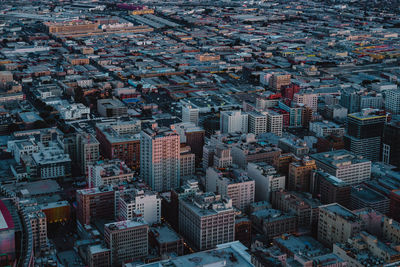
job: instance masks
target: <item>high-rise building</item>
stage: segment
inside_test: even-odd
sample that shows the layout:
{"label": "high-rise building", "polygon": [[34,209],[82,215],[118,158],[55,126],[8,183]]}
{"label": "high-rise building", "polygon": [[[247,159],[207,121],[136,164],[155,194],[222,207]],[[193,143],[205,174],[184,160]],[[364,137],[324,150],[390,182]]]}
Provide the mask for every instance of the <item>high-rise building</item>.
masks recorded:
{"label": "high-rise building", "polygon": [[397,90],[390,90],[386,91],[386,93],[385,106],[388,111],[394,114],[400,114],[400,89],[395,89]]}
{"label": "high-rise building", "polygon": [[88,166],[92,164],[93,164],[99,160],[100,153],[99,142],[92,134],[81,133],[77,135],[77,141],[76,158],[81,168],[81,172],[85,174],[89,173],[88,172]]}
{"label": "high-rise building", "polygon": [[47,239],[47,228],[46,215],[37,204],[35,205],[29,206],[24,209],[27,211],[27,216],[30,222],[32,230],[33,240],[35,251],[40,251],[46,248],[47,248],[48,244]]}
{"label": "high-rise building", "polygon": [[133,121],[117,121],[110,123],[100,123],[96,124],[96,136],[100,143],[101,154],[106,158],[111,159],[119,159],[125,162],[128,166],[134,170],[140,169],[140,137],[139,133],[141,128],[140,121],[135,120]]}
{"label": "high-rise building", "polygon": [[369,180],[371,176],[371,161],[363,158],[353,153],[346,150],[334,150],[336,151],[324,152],[310,155],[316,162],[317,167],[330,174],[345,182],[350,185],[357,184]]}
{"label": "high-rise building", "polygon": [[252,112],[248,112],[248,132],[251,133],[258,135],[259,134],[267,132],[267,117],[266,115],[256,111],[250,111]]}
{"label": "high-rise building", "polygon": [[158,192],[164,191],[168,191],[179,186],[180,180],[180,136],[174,131],[165,127],[158,128],[156,124],[150,128],[145,129],[141,132],[140,143],[140,150],[141,160],[140,168],[141,176],[150,186],[154,190]]}
{"label": "high-rise building", "polygon": [[349,114],[347,118],[347,134],[344,136],[345,148],[346,149],[356,154],[364,157],[372,161],[377,161],[380,159],[381,139],[385,122],[386,122],[386,114],[383,110],[369,109],[363,109],[362,112]]}
{"label": "high-rise building", "polygon": [[383,131],[382,146],[382,161],[385,163],[393,165],[399,168],[400,168],[400,141],[399,143],[398,138],[400,135],[400,121],[398,120],[392,120],[392,121],[386,124]]}
{"label": "high-rise building", "polygon": [[231,133],[238,132],[247,133],[248,131],[248,114],[243,112],[239,110],[236,110],[232,111],[221,111],[220,118],[220,127],[221,133]]}
{"label": "high-rise building", "polygon": [[83,225],[87,225],[94,221],[96,218],[107,219],[114,219],[115,213],[115,193],[114,189],[110,186],[103,186],[99,187],[87,189],[76,190],[77,208],[77,220]]}
{"label": "high-rise building", "polygon": [[215,195],[214,193],[209,192],[199,195],[183,197],[179,201],[179,228],[181,233],[192,246],[199,250],[211,249],[220,244],[234,241],[235,221],[235,212],[232,205],[232,200],[228,198],[223,198],[219,195]]}
{"label": "high-rise building", "polygon": [[293,162],[289,164],[288,187],[289,190],[294,190],[298,191],[309,192],[310,190],[310,180],[312,171],[316,169],[317,167],[315,162],[316,161],[308,158],[302,158],[304,159],[300,162]]}
{"label": "high-rise building", "polygon": [[110,261],[112,266],[121,266],[122,263],[132,261],[146,257],[148,254],[148,238],[149,226],[142,218],[137,218],[134,220],[129,220],[110,223],[104,225],[104,239],[108,247],[111,251]]}
{"label": "high-rise building", "polygon": [[282,136],[283,120],[283,115],[273,110],[268,110],[267,117],[267,132],[269,132],[273,133],[278,136]]}
{"label": "high-rise building", "polygon": [[138,216],[143,217],[146,222],[150,225],[161,222],[161,200],[159,196],[155,193],[150,191],[146,191],[137,189],[131,190],[126,190],[120,193],[119,208],[119,216],[121,220],[131,220]]}
{"label": "high-rise building", "polygon": [[368,108],[381,109],[383,106],[383,99],[382,94],[378,94],[374,92],[369,92],[362,88],[348,88],[341,91],[340,105],[348,109],[348,113],[354,113],[359,112],[363,109]]}
{"label": "high-rise building", "polygon": [[271,192],[277,191],[285,188],[285,183],[286,177],[278,174],[274,167],[263,162],[256,163],[249,163],[247,167],[247,172],[249,177],[255,181],[255,201],[270,201],[271,197]]}
{"label": "high-rise building", "polygon": [[269,87],[275,91],[279,91],[278,92],[282,89],[282,86],[287,86],[291,84],[291,75],[286,73],[273,73],[271,77],[270,77],[268,81]]}
{"label": "high-rise building", "polygon": [[186,123],[187,122],[194,123],[197,127],[199,120],[199,109],[194,107],[190,105],[185,105],[183,106],[182,107],[182,122]]}
{"label": "high-rise building", "polygon": [[331,247],[333,244],[346,242],[349,238],[363,230],[363,224],[360,218],[356,214],[340,205],[336,203],[328,204],[329,205],[320,206],[318,225],[318,240],[325,245]]}
{"label": "high-rise building", "polygon": [[255,181],[249,178],[246,172],[238,169],[231,169],[219,170],[211,167],[207,169],[205,181],[206,183],[206,192],[214,192],[219,194],[224,197],[225,196],[229,197],[232,201],[232,205],[238,209],[244,211],[254,202],[255,188]]}

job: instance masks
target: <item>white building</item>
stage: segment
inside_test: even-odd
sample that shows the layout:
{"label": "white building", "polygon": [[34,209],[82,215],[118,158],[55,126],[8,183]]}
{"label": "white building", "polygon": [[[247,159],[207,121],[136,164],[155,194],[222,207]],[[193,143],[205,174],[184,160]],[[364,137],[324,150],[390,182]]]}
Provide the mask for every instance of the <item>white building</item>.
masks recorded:
{"label": "white building", "polygon": [[310,108],[315,112],[317,111],[318,103],[318,95],[313,93],[301,92],[302,93],[298,93],[294,94],[293,102],[297,103],[298,104],[302,104]]}
{"label": "white building", "polygon": [[248,129],[248,114],[244,113],[241,112],[243,111],[238,110],[236,111],[221,111],[220,118],[220,127],[221,133],[229,133],[238,132],[247,133]]}
{"label": "white building", "polygon": [[341,127],[337,124],[333,122],[329,121],[324,121],[320,122],[310,122],[309,127],[310,131],[315,133],[317,137],[323,137],[328,136],[332,134],[342,136],[345,134],[345,128]]}
{"label": "white building", "polygon": [[273,133],[278,136],[282,136],[283,122],[283,115],[276,112],[272,110],[268,110],[267,117],[267,132],[269,132]]}
{"label": "white building", "polygon": [[135,189],[122,192],[120,192],[119,205],[119,216],[121,220],[131,220],[137,217],[143,217],[146,222],[151,225],[155,223],[161,223],[161,198],[155,193],[150,191],[146,191]]}
{"label": "white building", "polygon": [[254,202],[255,188],[255,184],[254,180],[250,179],[245,171],[237,169],[232,169],[221,171],[215,168],[209,167],[206,172],[206,192],[214,192],[222,196],[226,196],[232,199],[232,205],[239,209],[243,211],[250,205]]}
{"label": "white building", "polygon": [[351,185],[356,184],[369,180],[371,176],[371,161],[363,158],[364,157],[355,154],[346,150],[334,150],[336,151],[324,152],[311,155],[311,156],[316,162],[317,167],[332,175],[345,182]]}
{"label": "white building", "polygon": [[400,114],[400,89],[396,89],[398,90],[388,90],[386,93],[386,95],[385,106],[388,111],[394,114]]}
{"label": "white building", "polygon": [[66,101],[61,101],[63,102],[59,105],[54,105],[54,108],[58,110],[61,116],[64,120],[71,120],[86,119],[90,113],[90,108],[86,106],[81,103],[75,103],[71,104]]}
{"label": "white building", "polygon": [[189,122],[193,123],[197,126],[198,125],[199,115],[199,109],[194,107],[190,105],[185,105],[183,106],[182,107],[182,122]]}
{"label": "white building", "polygon": [[16,162],[19,163],[21,162],[21,157],[25,155],[29,156],[36,152],[38,152],[39,148],[39,147],[34,141],[25,139],[23,140],[15,140],[9,141],[7,145],[8,149],[13,155]]}
{"label": "white building", "polygon": [[133,171],[121,160],[116,159],[114,160],[110,160],[99,162],[89,166],[88,177],[88,185],[91,187],[98,187],[104,184],[116,184],[120,182],[132,180],[134,175]]}
{"label": "white building", "polygon": [[270,201],[271,197],[271,192],[280,190],[285,188],[285,181],[286,177],[278,174],[275,168],[263,162],[257,163],[249,163],[247,167],[247,172],[249,177],[255,181],[255,201]]}
{"label": "white building", "polygon": [[150,128],[145,129],[141,132],[140,143],[140,168],[141,176],[153,190],[158,192],[170,190],[179,186],[180,180],[180,136],[174,131],[166,127],[158,128],[156,124]]}
{"label": "white building", "polygon": [[32,154],[32,157],[36,165],[37,169],[37,176],[43,179],[54,178],[66,177],[71,175],[71,160],[68,154],[64,153],[64,150],[59,147],[56,144],[52,143],[47,147],[40,147],[39,151]]}
{"label": "white building", "polygon": [[254,111],[248,113],[248,132],[251,133],[258,135],[259,134],[267,132],[267,116],[264,114],[260,112]]}

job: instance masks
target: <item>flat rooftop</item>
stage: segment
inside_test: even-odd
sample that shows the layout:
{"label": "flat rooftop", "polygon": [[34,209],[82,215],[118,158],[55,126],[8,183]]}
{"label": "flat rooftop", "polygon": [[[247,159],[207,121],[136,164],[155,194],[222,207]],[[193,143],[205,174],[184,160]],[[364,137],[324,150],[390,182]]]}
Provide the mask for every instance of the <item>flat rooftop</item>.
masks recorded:
{"label": "flat rooftop", "polygon": [[332,167],[339,168],[350,165],[371,162],[371,161],[363,158],[349,151],[342,149],[343,150],[338,150],[313,154],[310,156],[315,160]]}
{"label": "flat rooftop", "polygon": [[[150,231],[151,231],[156,234],[156,239],[160,244],[167,243],[176,242],[182,239],[181,238],[172,228],[171,228],[165,225],[166,226],[155,227],[151,227]],[[157,235],[158,233],[158,237]]]}
{"label": "flat rooftop", "polygon": [[331,204],[325,205],[320,207],[320,209],[323,209],[347,219],[358,219],[358,216],[354,213],[346,208],[336,203]]}

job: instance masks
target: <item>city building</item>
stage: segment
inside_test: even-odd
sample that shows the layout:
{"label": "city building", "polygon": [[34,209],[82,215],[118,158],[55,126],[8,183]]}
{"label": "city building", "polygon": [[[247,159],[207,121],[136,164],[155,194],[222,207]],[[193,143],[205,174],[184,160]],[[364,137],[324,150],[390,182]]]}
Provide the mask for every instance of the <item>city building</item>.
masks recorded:
{"label": "city building", "polygon": [[126,190],[120,193],[119,200],[119,214],[120,220],[131,220],[137,217],[141,217],[150,225],[156,224],[161,222],[161,200],[159,196],[154,192],[136,189]]}
{"label": "city building", "polygon": [[55,178],[59,178],[69,176],[71,175],[71,160],[68,154],[65,154],[63,149],[53,142],[51,146],[44,147],[40,147],[40,151],[32,153],[32,158],[36,166],[37,173],[37,177],[44,179]]}
{"label": "city building", "polygon": [[387,115],[385,111],[373,109],[363,109],[362,112],[349,114],[347,118],[347,133],[344,137],[345,149],[372,161],[379,161],[381,154],[381,141],[383,130]]}
{"label": "city building", "polygon": [[185,123],[192,123],[196,125],[197,126],[199,122],[199,109],[197,108],[195,108],[189,105],[186,105],[182,106],[182,122]]}
{"label": "city building", "polygon": [[235,221],[235,212],[232,205],[232,200],[228,198],[221,198],[221,196],[209,192],[198,195],[182,197],[179,201],[179,226],[180,232],[184,237],[195,249],[202,250],[213,249],[216,245],[234,241]]}
{"label": "city building", "polygon": [[101,116],[106,117],[120,117],[122,116],[127,115],[127,107],[124,103],[119,100],[115,99],[98,99],[97,102],[97,111]]}
{"label": "city building", "polygon": [[385,124],[383,132],[382,145],[382,161],[385,163],[393,165],[399,168],[400,168],[400,142],[397,141],[398,136],[400,136],[400,121],[398,120],[392,120],[392,121]]}
{"label": "city building", "polygon": [[156,248],[160,256],[169,255],[171,254],[180,256],[184,254],[184,242],[183,238],[176,233],[173,229],[166,225],[162,225],[160,226],[155,226],[150,228],[149,235],[149,240],[150,244]]}
{"label": "city building", "polygon": [[371,176],[371,161],[364,158],[360,156],[346,150],[335,150],[337,151],[324,152],[311,155],[311,158],[315,160],[317,167],[337,178],[350,185],[357,184],[369,180]]}
{"label": "city building", "polygon": [[309,127],[310,132],[314,132],[317,137],[324,137],[332,135],[341,136],[345,135],[345,128],[341,127],[337,124],[333,122],[329,121],[324,121],[320,122],[310,122]]}
{"label": "city building", "polygon": [[325,172],[321,170],[314,170],[311,175],[311,181],[312,179],[311,185],[312,189],[311,190],[313,196],[319,198],[322,204],[326,204],[337,203],[345,207],[350,207],[351,186],[336,177]]}
{"label": "city building", "polygon": [[140,166],[141,177],[148,183],[152,189],[158,192],[171,190],[171,189],[179,187],[180,179],[180,137],[176,132],[168,128],[164,127],[160,128],[153,124],[152,128],[145,129],[141,132],[140,141],[140,153],[141,157]]}
{"label": "city building", "polygon": [[186,177],[191,177],[195,172],[195,154],[191,153],[191,149],[189,146],[181,145],[180,150],[180,176],[182,180]]}
{"label": "city building", "polygon": [[255,184],[255,201],[270,201],[272,192],[281,190],[285,188],[285,183],[286,177],[277,173],[276,169],[270,165],[263,162],[256,163],[249,163],[247,167],[247,173],[249,177],[254,180]]}
{"label": "city building", "polygon": [[329,205],[320,206],[319,210],[318,229],[318,240],[325,245],[331,247],[336,243],[343,243],[353,236],[359,233],[363,230],[363,225],[361,220],[356,214],[340,205],[336,203],[328,204]]}
{"label": "city building", "polygon": [[110,123],[100,123],[96,124],[96,136],[100,143],[100,152],[105,158],[112,159],[119,159],[125,162],[132,170],[138,170],[140,166],[140,137],[139,133],[141,128],[139,120],[131,120],[129,121],[117,121]]}
{"label": "city building", "polygon": [[224,197],[225,196],[229,197],[232,201],[232,205],[238,209],[244,211],[254,202],[255,192],[255,181],[252,179],[250,179],[245,171],[237,169],[228,169],[220,170],[215,168],[209,167],[206,172],[205,187],[207,192],[214,192]]}
{"label": "city building", "polygon": [[143,258],[148,255],[148,238],[149,226],[143,219],[137,218],[134,220],[128,220],[109,223],[104,225],[104,239],[110,251],[110,258],[111,266],[121,266],[123,263]]}
{"label": "city building", "polygon": [[273,110],[269,109],[267,112],[267,132],[269,132],[273,133],[278,136],[282,136],[283,122],[283,115]]}
{"label": "city building", "polygon": [[267,132],[267,115],[260,112],[254,111],[250,111],[252,112],[248,112],[248,132],[256,135]]}
{"label": "city building", "polygon": [[297,156],[300,157],[304,156],[308,154],[310,149],[305,141],[296,137],[290,138],[291,137],[287,137],[283,138],[280,138],[278,142],[278,147],[282,149],[284,153],[292,153]]}
{"label": "city building", "polygon": [[351,200],[350,205],[352,210],[360,209],[365,208],[371,208],[383,214],[388,214],[389,212],[390,202],[389,198],[374,190],[370,188],[365,185],[361,184],[362,185],[357,185],[352,187],[351,192]]}
{"label": "city building", "polygon": [[317,110],[318,98],[318,94],[302,91],[298,92],[300,93],[295,93],[293,98],[293,102],[297,104],[301,104],[307,107],[312,109],[315,113]]}
{"label": "city building", "polygon": [[215,247],[210,250],[190,254],[158,262],[150,263],[142,265],[137,265],[133,263],[129,263],[124,265],[124,267],[156,267],[163,266],[186,267],[211,266],[220,265],[222,264],[227,266],[236,267],[250,267],[254,266],[251,262],[251,258],[247,251],[245,246],[238,241],[234,241],[223,244],[219,244]]}
{"label": "city building", "polygon": [[117,184],[121,182],[131,181],[133,179],[134,175],[133,171],[121,160],[116,159],[112,160],[99,161],[93,165],[89,165],[88,178],[88,185],[91,187],[98,187],[102,185]]}
{"label": "city building", "polygon": [[316,169],[317,167],[315,160],[305,157],[299,162],[293,162],[289,164],[288,185],[288,189],[298,191],[309,192],[311,188],[311,182],[310,184],[311,175],[312,171]]}
{"label": "city building", "polygon": [[248,131],[248,114],[238,110],[234,111],[221,111],[220,116],[220,127],[221,133],[232,133],[236,132],[247,133]]}
{"label": "city building", "polygon": [[87,254],[88,259],[88,263],[89,267],[111,267],[110,256],[111,256],[110,249],[105,247],[104,245],[98,244],[97,245],[93,245],[88,247],[88,256]]}
{"label": "city building", "polygon": [[252,140],[251,142],[241,143],[236,145],[232,147],[231,151],[233,163],[238,165],[239,167],[243,169],[247,168],[247,164],[250,162],[265,162],[271,165],[276,162],[281,153],[281,149],[280,149],[275,146],[268,144],[267,142]]}
{"label": "city building", "polygon": [[77,219],[82,226],[91,224],[96,218],[109,219],[114,219],[115,213],[115,193],[114,189],[110,186],[103,186],[99,187],[87,189],[76,190],[77,208]]}
{"label": "city building", "polygon": [[205,133],[204,129],[201,128],[192,123],[177,123],[179,124],[174,124],[174,127],[176,131],[180,136],[180,141],[190,147],[192,152],[195,154],[195,159],[197,167],[201,162],[203,157],[203,149],[204,143]]}
{"label": "city building", "polygon": [[388,111],[394,114],[400,114],[400,89],[395,89],[397,90],[390,90],[386,91],[385,106]]}

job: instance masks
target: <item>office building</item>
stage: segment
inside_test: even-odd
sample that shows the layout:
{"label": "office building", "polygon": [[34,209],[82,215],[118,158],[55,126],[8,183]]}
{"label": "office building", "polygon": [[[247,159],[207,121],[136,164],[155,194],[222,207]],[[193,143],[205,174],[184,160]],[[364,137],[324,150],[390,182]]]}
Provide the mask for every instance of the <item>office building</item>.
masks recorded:
{"label": "office building", "polygon": [[283,115],[273,110],[269,109],[267,112],[267,132],[269,132],[273,133],[278,136],[282,136],[283,120]]}
{"label": "office building", "polygon": [[310,180],[312,171],[316,169],[317,167],[315,160],[305,157],[302,161],[298,162],[293,162],[289,164],[288,187],[289,190],[308,192],[310,191],[310,185],[311,187]]}
{"label": "office building", "polygon": [[257,163],[249,163],[247,167],[247,171],[249,178],[253,179],[255,183],[255,201],[270,201],[272,192],[281,190],[285,188],[285,183],[286,177],[278,174],[274,167],[263,162]]}
{"label": "office building", "polygon": [[54,143],[51,143],[51,145],[46,147],[41,147],[39,151],[32,154],[32,158],[36,167],[37,172],[37,176],[43,179],[56,178],[66,177],[71,175],[71,160],[68,154],[64,153],[63,149]]}
{"label": "office building", "polygon": [[176,132],[168,128],[164,127],[160,128],[153,124],[152,128],[145,129],[141,132],[140,141],[140,150],[141,160],[140,168],[141,176],[152,189],[158,192],[171,190],[171,189],[179,187],[180,179],[180,137]]}
{"label": "office building", "polygon": [[48,247],[47,234],[47,228],[46,215],[42,210],[37,204],[38,203],[33,203],[33,205],[26,205],[25,209],[27,213],[27,216],[31,225],[32,230],[33,242],[35,252],[39,252],[39,253],[44,250]]}
{"label": "office building", "polygon": [[183,106],[182,107],[182,122],[185,123],[192,123],[196,125],[197,126],[199,122],[199,109],[194,107],[190,105],[185,105]]}
{"label": "office building", "polygon": [[273,73],[271,77],[269,78],[268,82],[269,88],[273,89],[273,90],[278,92],[281,91],[281,90],[283,86],[287,86],[291,84],[291,75],[286,73]]}
{"label": "office building", "polygon": [[91,187],[98,187],[102,185],[117,184],[124,182],[130,181],[133,179],[134,175],[133,171],[121,160],[116,159],[114,160],[110,160],[100,161],[92,165],[89,165],[88,180],[88,185]]}
{"label": "office building", "polygon": [[110,186],[103,186],[99,187],[87,189],[76,190],[77,208],[77,219],[81,225],[88,225],[92,222],[97,218],[102,219],[114,219],[115,213],[115,193],[114,189]]}
{"label": "office building", "polygon": [[351,209],[353,210],[365,208],[371,208],[383,214],[388,214],[389,212],[390,201],[387,197],[376,191],[370,188],[365,185],[361,184],[362,185],[353,186],[351,190]]}
{"label": "office building", "polygon": [[360,218],[356,214],[340,205],[336,203],[328,204],[329,205],[320,206],[319,210],[318,231],[318,241],[329,247],[336,243],[342,243],[346,242],[349,238],[363,230],[363,224]]}
{"label": "office building", "polygon": [[248,132],[248,114],[243,112],[239,110],[236,110],[232,111],[221,111],[220,116],[220,127],[221,133],[233,133],[237,132],[246,133]]}
{"label": "office building", "polygon": [[279,157],[281,153],[281,149],[277,148],[278,147],[272,145],[265,142],[259,142],[255,140],[250,141],[252,142],[241,143],[236,145],[232,147],[232,155],[233,163],[238,165],[241,169],[246,169],[249,162],[265,162],[271,165],[275,163]]}
{"label": "office building", "polygon": [[154,192],[136,189],[126,190],[120,193],[119,200],[119,214],[120,220],[131,220],[137,217],[141,217],[150,225],[161,222],[161,200],[159,196]]}
{"label": "office building", "polygon": [[377,161],[380,159],[381,139],[383,132],[384,125],[386,121],[386,114],[383,110],[369,109],[363,109],[361,112],[349,114],[347,118],[347,133],[344,137],[345,149],[346,149],[356,154],[372,161]]}
{"label": "office building", "polygon": [[248,132],[256,135],[267,132],[267,115],[260,112],[254,111],[250,111],[252,112],[248,112]]}
{"label": "office building", "polygon": [[229,197],[232,201],[232,205],[238,209],[244,211],[254,202],[255,190],[255,181],[249,178],[246,172],[242,170],[236,169],[230,169],[220,170],[215,168],[209,167],[206,172],[205,185],[207,192],[214,192],[224,197],[225,196]]}
{"label": "office building", "polygon": [[163,256],[171,255],[176,255],[180,256],[184,254],[184,242],[183,238],[179,235],[171,228],[165,224],[164,225],[156,226],[150,228],[149,235],[149,240],[151,245],[157,249],[158,255]]}
{"label": "office building", "polygon": [[383,132],[382,145],[382,160],[384,163],[393,165],[400,168],[400,142],[397,140],[400,135],[400,120],[393,120],[385,124]]}
{"label": "office building", "polygon": [[112,266],[120,266],[125,262],[141,259],[148,255],[148,239],[149,225],[142,219],[138,218],[134,220],[128,220],[105,224],[104,227],[104,239],[110,251],[110,261]]}
{"label": "office building", "polygon": [[397,90],[390,90],[386,91],[385,107],[390,113],[395,114],[400,114],[400,89],[395,89]]}
{"label": "office building", "polygon": [[223,198],[219,195],[215,195],[214,193],[209,192],[193,196],[187,196],[179,200],[179,226],[180,232],[185,238],[195,249],[202,250],[213,249],[216,245],[234,241],[235,221],[235,212],[232,205],[232,200],[228,198]]}
{"label": "office building", "polygon": [[288,153],[292,153],[297,156],[300,157],[304,156],[308,154],[310,149],[305,141],[296,137],[286,137],[284,138],[280,138],[278,142],[278,147],[282,149],[283,152]]}
{"label": "office building", "polygon": [[371,176],[371,161],[363,158],[353,153],[346,150],[335,150],[337,151],[324,152],[311,155],[311,158],[315,160],[317,167],[337,178],[350,185],[357,184],[369,180]]}
{"label": "office building", "polygon": [[311,175],[311,181],[312,179],[311,185],[312,189],[311,190],[313,197],[318,197],[322,204],[326,204],[337,203],[345,207],[350,207],[350,202],[351,186],[336,177],[325,172],[321,170],[314,170]]}

